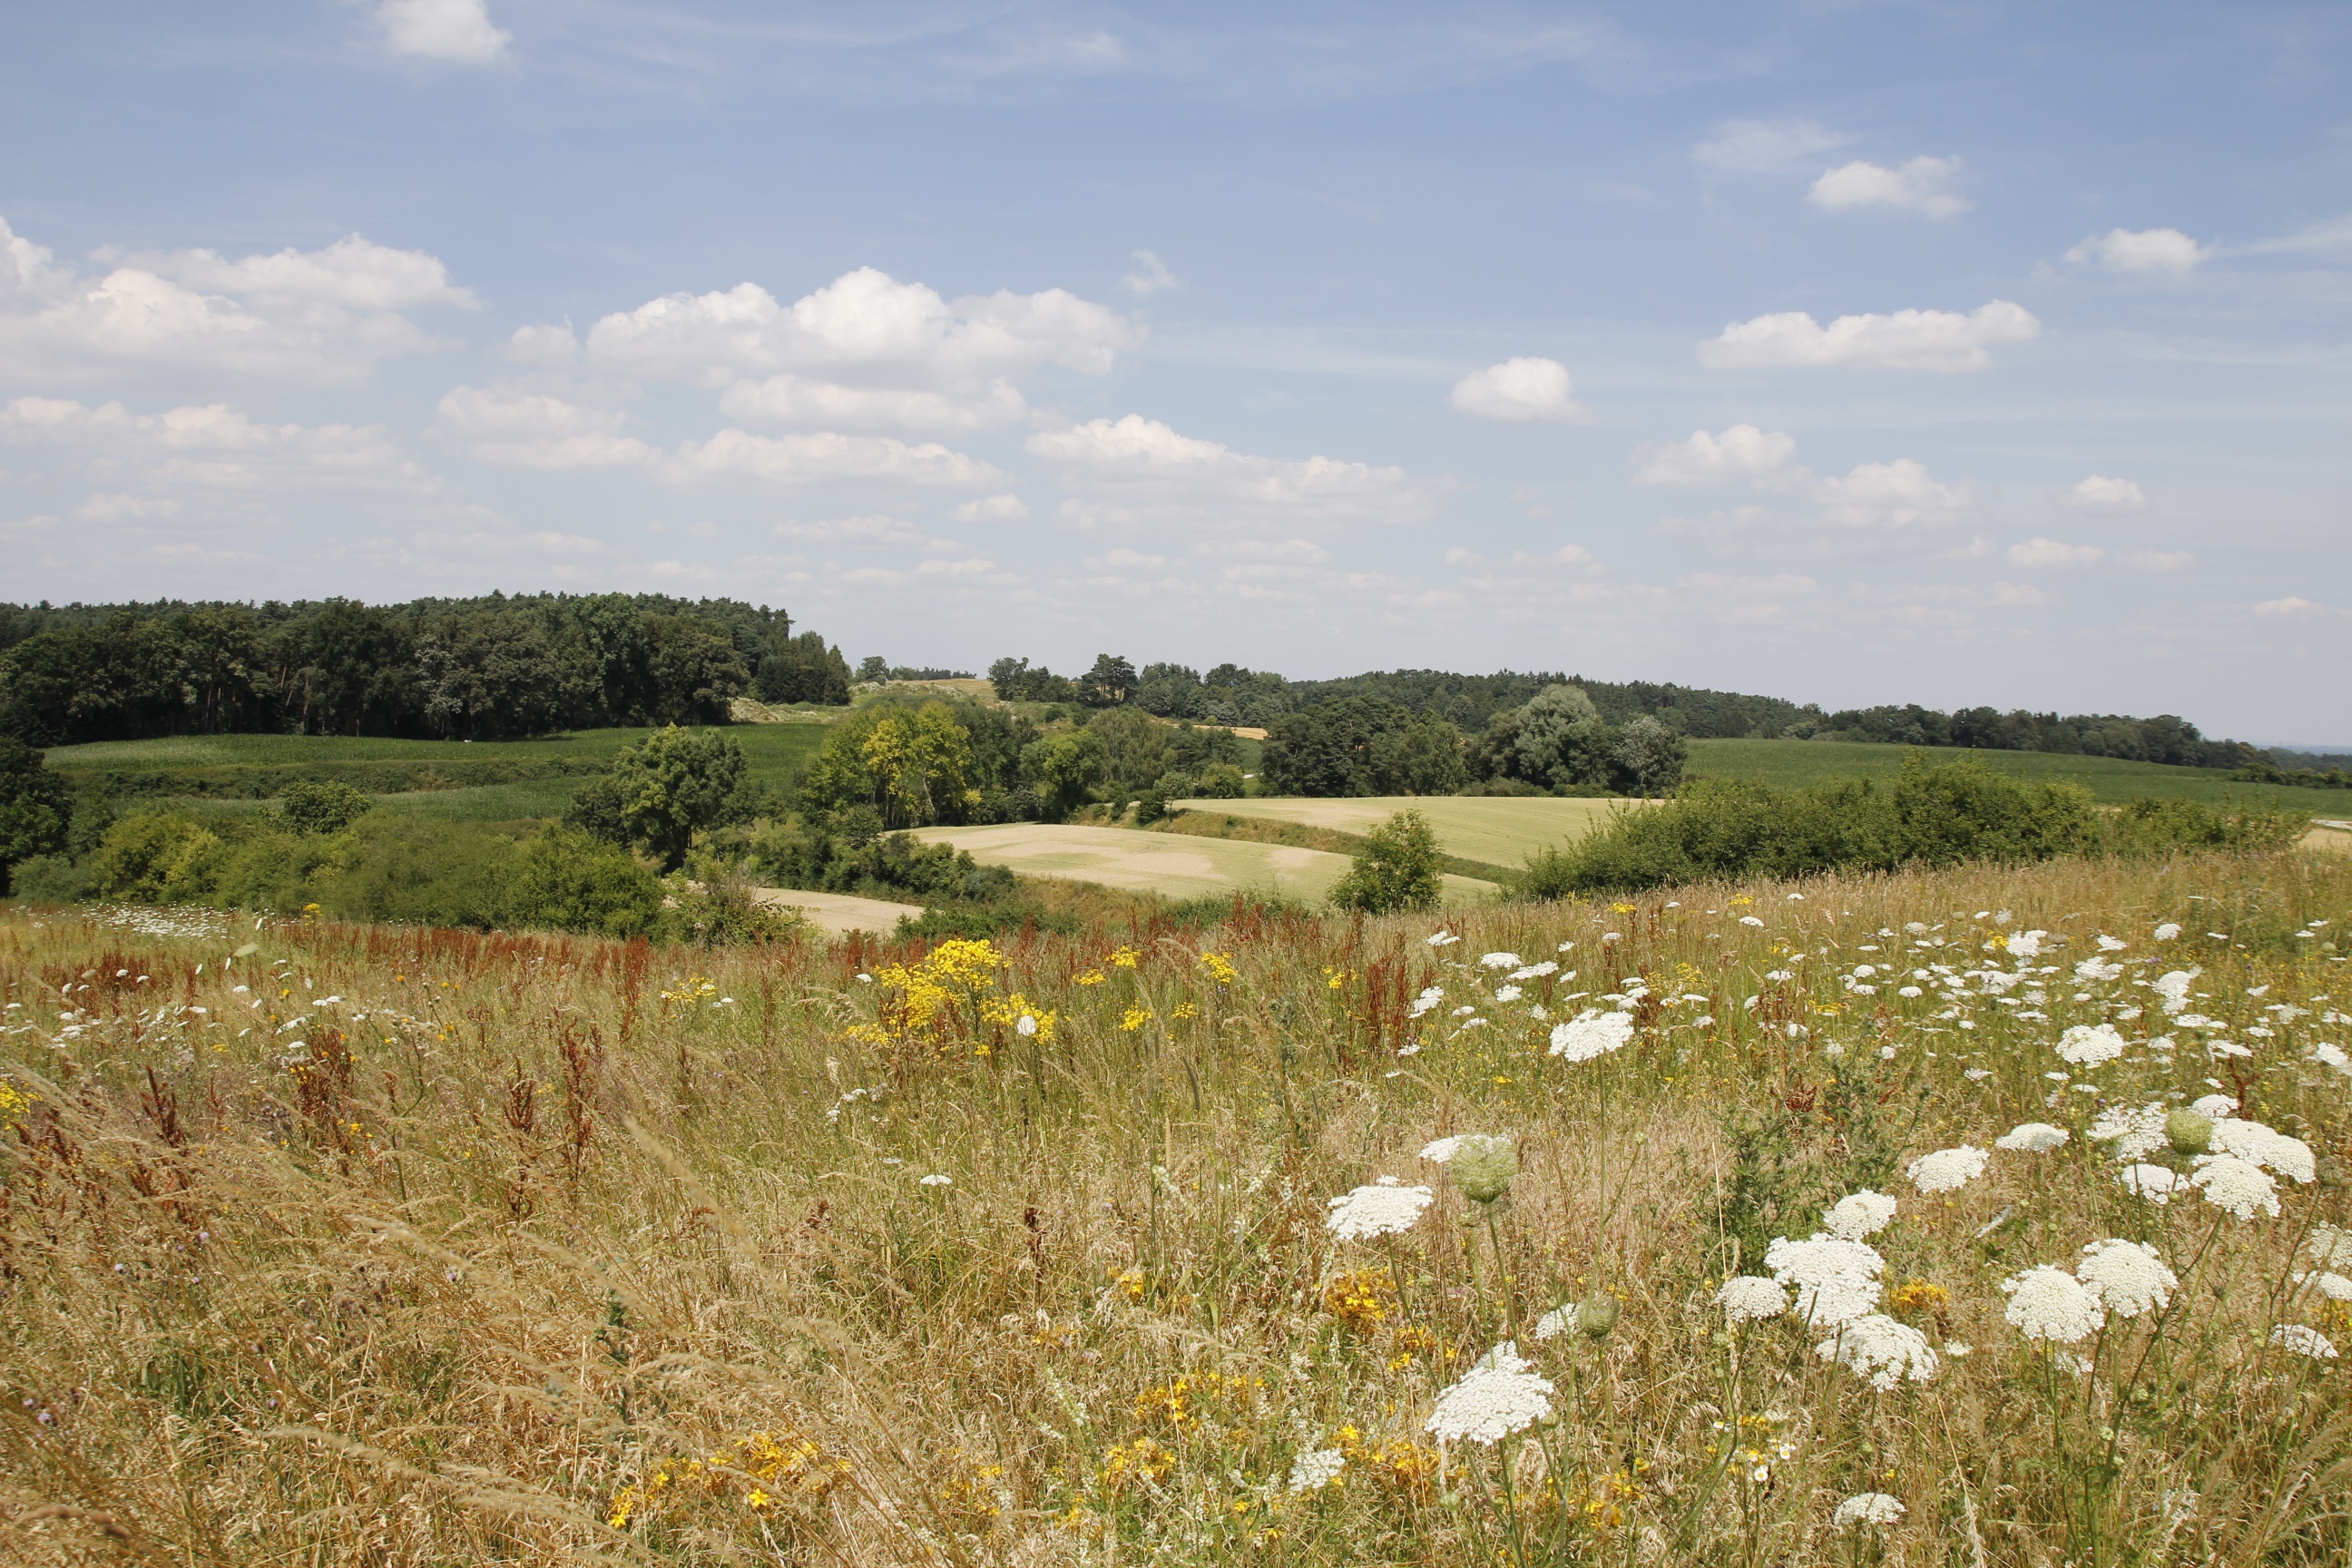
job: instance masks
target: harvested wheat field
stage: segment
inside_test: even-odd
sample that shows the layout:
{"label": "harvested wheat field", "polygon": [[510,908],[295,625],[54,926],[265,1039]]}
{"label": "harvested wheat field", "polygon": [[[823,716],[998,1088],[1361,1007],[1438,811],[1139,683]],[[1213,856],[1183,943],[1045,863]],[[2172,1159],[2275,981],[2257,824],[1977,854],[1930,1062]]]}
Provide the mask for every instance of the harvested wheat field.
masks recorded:
{"label": "harvested wheat field", "polygon": [[856,931],[884,935],[894,931],[899,919],[919,919],[923,912],[923,906],[849,895],[795,889],[760,888],[754,895],[760,903],[793,911],[816,931],[839,937]]}
{"label": "harvested wheat field", "polygon": [[1430,822],[1447,854],[1506,868],[1520,868],[1531,852],[1585,834],[1613,807],[1639,803],[1590,798],[1473,796],[1382,796],[1349,798],[1248,797],[1234,799],[1190,799],[1170,803],[1170,809],[1216,815],[1255,816],[1362,835],[1400,811],[1418,811]]}
{"label": "harvested wheat field", "polygon": [[2352,1189],[2345,952],[2352,859],[2293,851],[1687,889],[1608,905],[1498,905],[1433,921],[1262,917],[1079,936],[695,950],[131,910],[1,913],[0,1559],[25,1563],[1108,1563],[2340,1564],[2352,1555]]}
{"label": "harvested wheat field", "polygon": [[[1347,857],[1325,851],[1281,846],[1153,835],[1118,828],[1014,824],[998,826],[919,830],[917,837],[968,851],[982,864],[1004,866],[1022,875],[1088,881],[1129,891],[1149,892],[1179,899],[1251,892],[1320,903],[1351,865]],[[1459,876],[1445,877],[1444,898],[1449,905],[1480,901],[1498,890],[1493,883]]]}

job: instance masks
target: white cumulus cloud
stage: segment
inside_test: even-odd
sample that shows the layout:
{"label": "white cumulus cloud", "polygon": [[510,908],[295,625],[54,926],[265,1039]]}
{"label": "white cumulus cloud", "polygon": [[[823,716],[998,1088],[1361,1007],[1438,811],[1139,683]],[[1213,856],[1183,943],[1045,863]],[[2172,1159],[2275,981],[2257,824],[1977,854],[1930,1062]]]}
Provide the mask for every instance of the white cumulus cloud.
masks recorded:
{"label": "white cumulus cloud", "polygon": [[53,266],[50,251],[20,237],[0,220],[0,377],[87,380],[129,373],[198,373],[329,384],[362,382],[382,358],[435,346],[400,310],[419,308],[473,308],[472,293],[450,282],[444,263],[425,253],[394,249],[353,235],[310,253],[289,249],[233,261],[205,248],[134,257],[96,277]]}
{"label": "white cumulus cloud", "polygon": [[1506,361],[1465,375],[1452,390],[1450,401],[1455,410],[1476,417],[1507,422],[1570,422],[1580,418],[1585,411],[1573,398],[1570,374],[1558,360],[1525,355]]}
{"label": "white cumulus cloud", "polygon": [[2167,277],[2178,280],[2186,279],[2212,252],[2179,229],[2168,227],[2136,232],[2118,227],[2103,236],[2087,238],[2065,253],[2064,261],[2080,265],[2095,265],[2111,273],[2130,276]]}
{"label": "white cumulus cloud", "polygon": [[1761,479],[1781,470],[1795,458],[1795,441],[1784,432],[1765,432],[1756,426],[1742,423],[1716,435],[1701,429],[1682,442],[1645,447],[1635,451],[1636,482],[1646,484],[1717,484],[1743,479]]}
{"label": "white cumulus cloud", "polygon": [[1892,462],[1861,464],[1843,478],[1822,479],[1812,487],[1811,498],[1824,507],[1823,521],[1837,527],[1897,529],[1944,526],[1965,515],[1973,507],[1973,492],[1969,485],[1948,485],[1933,479],[1922,465],[1914,459],[1901,458]]}
{"label": "white cumulus cloud", "polygon": [[1030,509],[1018,495],[1006,493],[961,503],[954,510],[952,515],[956,521],[969,522],[1009,522],[1025,520],[1030,514]]}
{"label": "white cumulus cloud", "polygon": [[1026,443],[1030,454],[1058,469],[1071,496],[1061,510],[1065,520],[1082,526],[1152,524],[1239,531],[1266,525],[1286,528],[1415,521],[1432,511],[1432,498],[1406,471],[1317,456],[1295,462],[1238,453],[1219,443],[1182,436],[1164,424],[1131,414],[1118,420],[1097,419],[1060,431],[1040,432]]}
{"label": "white cumulus cloud", "polygon": [[1019,391],[1002,378],[961,396],[928,389],[856,386],[783,373],[761,382],[739,381],[721,395],[720,410],[734,418],[790,427],[960,434],[1021,422],[1028,414],[1028,405]]}
{"label": "white cumulus cloud", "polygon": [[2071,510],[2091,513],[2119,514],[2140,511],[2146,508],[2147,500],[2141,488],[2136,481],[2094,474],[2078,482],[2061,497],[2061,504]]}
{"label": "white cumulus cloud", "polygon": [[622,434],[627,417],[621,412],[587,407],[542,394],[460,386],[445,395],[436,408],[441,427],[477,459],[503,466],[551,469],[646,466],[656,460],[656,451],[641,439]]}
{"label": "white cumulus cloud", "polygon": [[2009,546],[2005,556],[2011,565],[2038,569],[2063,569],[2093,564],[2104,558],[2105,552],[2097,546],[2072,544],[2041,537]]}
{"label": "white cumulus cloud", "polygon": [[513,35],[494,26],[488,13],[486,0],[382,0],[375,17],[383,31],[385,47],[392,53],[466,64],[488,64],[503,58]]}
{"label": "white cumulus cloud", "polygon": [[659,468],[662,479],[676,484],[737,483],[760,488],[795,488],[814,483],[845,481],[952,489],[984,489],[1001,485],[1006,477],[989,464],[935,443],[909,444],[892,437],[818,432],[768,437],[729,427],[702,442],[687,442]]}
{"label": "white cumulus cloud", "polygon": [[1823,210],[1839,211],[1869,206],[1889,206],[1938,218],[1949,217],[1968,209],[1969,203],[1948,188],[1960,167],[1960,159],[1917,156],[1893,169],[1858,160],[1822,174],[1811,187],[1806,200]]}
{"label": "white cumulus cloud", "polygon": [[153,415],[133,415],[119,401],[90,407],[71,400],[27,396],[16,399],[0,411],[0,442],[65,454],[83,470],[165,492],[147,504],[167,503],[190,493],[364,489],[419,492],[436,488],[432,480],[389,442],[381,426],[272,425],[257,422],[224,405],[184,405]]}
{"label": "white cumulus cloud", "polygon": [[2012,302],[1996,300],[1970,313],[1916,310],[1839,316],[1825,329],[1808,312],[1781,312],[1728,325],[1718,337],[1697,346],[1701,363],[1714,368],[1760,368],[1795,366],[1836,366],[1951,372],[1982,369],[1990,365],[1990,346],[2029,341],[2040,335],[2041,323],[2030,311]]}

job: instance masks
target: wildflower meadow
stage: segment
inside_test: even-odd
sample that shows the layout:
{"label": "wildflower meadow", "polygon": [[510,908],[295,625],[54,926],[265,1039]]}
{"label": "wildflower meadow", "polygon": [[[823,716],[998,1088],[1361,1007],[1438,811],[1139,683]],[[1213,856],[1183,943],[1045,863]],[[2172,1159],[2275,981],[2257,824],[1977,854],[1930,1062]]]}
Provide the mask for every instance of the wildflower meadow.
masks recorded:
{"label": "wildflower meadow", "polygon": [[2290,850],[1691,885],[1650,896],[1373,918],[1235,909],[1213,925],[702,950],[147,910],[0,912],[0,1555],[12,1562],[217,1563],[919,1563],[2332,1564],[2352,1559],[2352,1191],[2351,858]]}

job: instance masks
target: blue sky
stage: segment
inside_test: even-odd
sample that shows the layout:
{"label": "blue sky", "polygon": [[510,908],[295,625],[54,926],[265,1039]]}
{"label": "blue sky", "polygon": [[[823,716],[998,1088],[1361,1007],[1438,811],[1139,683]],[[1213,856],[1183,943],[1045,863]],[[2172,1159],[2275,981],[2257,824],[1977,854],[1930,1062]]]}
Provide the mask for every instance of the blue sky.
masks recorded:
{"label": "blue sky", "polygon": [[636,588],[778,603],[858,655],[974,668],[1004,652],[1079,666],[1098,651],[1324,676],[1372,667],[1557,668],[1820,700],[2185,713],[2211,731],[2287,742],[2352,742],[2352,13],[2338,5],[1866,5],[1379,6],[794,5],[425,0],[198,7],[93,2],[0,18],[0,594],[21,600]]}

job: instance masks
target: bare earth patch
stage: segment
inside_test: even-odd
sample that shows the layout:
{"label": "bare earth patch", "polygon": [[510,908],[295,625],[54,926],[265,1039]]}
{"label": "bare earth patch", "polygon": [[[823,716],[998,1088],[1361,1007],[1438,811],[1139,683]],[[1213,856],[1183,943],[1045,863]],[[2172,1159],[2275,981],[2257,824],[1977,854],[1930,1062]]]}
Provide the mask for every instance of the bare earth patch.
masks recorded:
{"label": "bare earth patch", "polygon": [[[1180,899],[1249,890],[1320,902],[1350,867],[1348,857],[1293,847],[1152,835],[1118,828],[1015,824],[994,826],[922,830],[918,836],[929,842],[952,844],[983,864],[1004,866],[1024,876],[1079,880]],[[1444,895],[1452,904],[1475,901],[1497,890],[1493,883],[1449,875]]]}
{"label": "bare earth patch", "polygon": [[1347,798],[1262,797],[1224,800],[1198,799],[1171,802],[1171,808],[1215,815],[1252,816],[1363,835],[1399,810],[1417,810],[1429,820],[1446,853],[1498,866],[1517,867],[1534,851],[1587,833],[1613,807],[1627,803],[1605,799],[1499,796],[1397,796]]}

